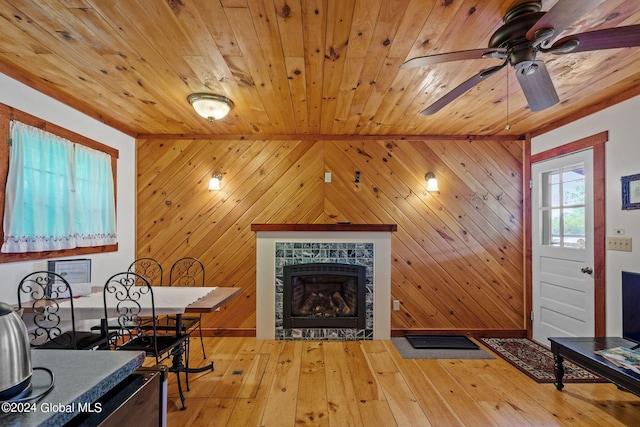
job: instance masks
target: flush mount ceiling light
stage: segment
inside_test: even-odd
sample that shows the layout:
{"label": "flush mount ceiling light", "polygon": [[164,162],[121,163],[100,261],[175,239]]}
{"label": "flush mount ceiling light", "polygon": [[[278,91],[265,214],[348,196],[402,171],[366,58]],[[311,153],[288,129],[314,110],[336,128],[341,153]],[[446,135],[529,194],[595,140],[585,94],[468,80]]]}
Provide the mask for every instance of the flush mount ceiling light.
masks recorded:
{"label": "flush mount ceiling light", "polygon": [[223,118],[233,109],[234,103],[228,98],[221,95],[205,93],[194,93],[189,95],[187,99],[197,113],[211,122],[215,120],[219,120]]}
{"label": "flush mount ceiling light", "polygon": [[438,187],[438,183],[434,173],[430,172],[426,173],[425,178],[427,182],[427,191],[439,191]]}

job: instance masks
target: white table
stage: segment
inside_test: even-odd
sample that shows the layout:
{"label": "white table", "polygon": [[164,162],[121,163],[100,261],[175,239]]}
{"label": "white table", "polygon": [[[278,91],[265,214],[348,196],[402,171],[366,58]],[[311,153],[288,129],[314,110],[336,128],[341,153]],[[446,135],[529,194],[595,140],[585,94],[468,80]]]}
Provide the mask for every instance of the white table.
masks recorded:
{"label": "white table", "polygon": [[[239,293],[242,288],[222,287],[171,287],[156,286],[151,287],[154,297],[155,315],[176,315],[176,333],[180,335],[182,328],[182,313],[204,313],[211,312]],[[97,291],[86,296],[73,298],[74,313],[76,320],[103,319],[105,314],[104,307],[104,292],[99,288],[93,288]],[[112,318],[119,317],[115,308],[117,302],[116,298],[111,294],[107,294],[107,317]],[[187,370],[182,361],[182,354],[178,351],[173,354],[173,365],[172,370],[186,372]],[[139,302],[148,304],[141,306],[140,316],[152,316],[152,309],[150,305],[150,298],[144,298]],[[213,361],[210,364],[199,368],[189,368],[188,372],[201,372],[207,370],[213,370]],[[60,309],[70,309],[71,305],[69,301],[60,302]],[[109,303],[109,299],[113,299],[113,303]]]}
{"label": "white table", "polygon": [[[212,311],[223,303],[214,298],[218,293],[219,287],[166,287],[158,286],[152,288],[156,316],[163,315],[180,315],[186,312],[194,312],[194,307],[201,307],[203,312]],[[76,320],[98,319],[104,317],[104,299],[102,290],[92,293],[87,296],[78,297],[73,299],[74,312]],[[117,301],[114,295],[107,294],[108,317],[112,318],[119,317],[115,308]],[[140,316],[148,316],[152,314],[150,298],[143,298],[139,303],[148,305],[142,305]],[[72,308],[70,302],[66,301],[59,304],[60,310]],[[236,290],[233,294],[239,292],[241,288],[224,288]],[[221,290],[220,295],[227,295],[227,291]]]}

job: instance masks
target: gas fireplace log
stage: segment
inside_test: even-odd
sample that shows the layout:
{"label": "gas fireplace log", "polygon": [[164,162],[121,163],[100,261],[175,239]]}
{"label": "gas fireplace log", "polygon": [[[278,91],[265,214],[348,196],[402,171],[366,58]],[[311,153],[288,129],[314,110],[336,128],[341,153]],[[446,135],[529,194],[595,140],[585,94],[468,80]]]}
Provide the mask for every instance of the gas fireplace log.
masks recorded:
{"label": "gas fireplace log", "polygon": [[321,292],[310,294],[303,304],[300,308],[299,312],[303,315],[323,315],[327,316],[334,312],[334,307],[333,303],[330,298]]}
{"label": "gas fireplace log", "polygon": [[332,298],[334,302],[338,307],[338,311],[343,314],[347,315],[351,313],[351,309],[343,298],[340,294],[340,293],[336,291],[333,295]]}
{"label": "gas fireplace log", "polygon": [[352,310],[337,290],[331,295],[326,295],[321,292],[310,294],[300,307],[298,311],[299,315],[311,315],[329,317],[337,314],[348,315],[352,312]]}
{"label": "gas fireplace log", "polygon": [[307,298],[302,305],[299,310],[300,314],[305,315],[311,314],[314,303],[315,298],[314,297],[315,294],[313,294]]}

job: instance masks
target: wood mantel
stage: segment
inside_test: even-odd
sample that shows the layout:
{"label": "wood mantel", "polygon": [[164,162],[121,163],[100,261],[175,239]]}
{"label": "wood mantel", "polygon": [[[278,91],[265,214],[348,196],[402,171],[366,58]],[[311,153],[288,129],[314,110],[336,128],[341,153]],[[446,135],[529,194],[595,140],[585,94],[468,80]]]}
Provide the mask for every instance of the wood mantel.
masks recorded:
{"label": "wood mantel", "polygon": [[312,231],[316,232],[323,231],[335,231],[368,232],[393,232],[397,231],[397,224],[361,224],[339,223],[333,224],[251,224],[251,230],[255,232],[264,231]]}

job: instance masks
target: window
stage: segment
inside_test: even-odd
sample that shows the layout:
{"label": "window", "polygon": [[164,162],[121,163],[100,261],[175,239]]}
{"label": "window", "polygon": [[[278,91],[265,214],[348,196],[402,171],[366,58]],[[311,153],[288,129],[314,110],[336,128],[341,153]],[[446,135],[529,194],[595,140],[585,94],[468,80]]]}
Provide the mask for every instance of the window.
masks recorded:
{"label": "window", "polygon": [[561,247],[585,249],[585,186],[584,165],[580,164],[543,173],[541,177],[542,181],[541,185],[543,206],[541,208],[541,241],[543,245]]}
{"label": "window", "polygon": [[11,147],[2,147],[7,156],[0,168],[0,183],[4,191],[2,195],[3,232],[1,262],[5,262],[112,251],[117,250],[115,216],[115,187],[114,182],[117,150],[9,108],[11,118],[18,116],[19,120],[4,120],[7,107],[0,105],[1,127],[7,137],[11,136]]}

